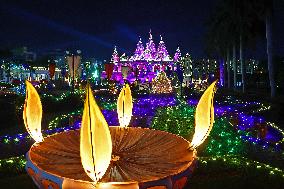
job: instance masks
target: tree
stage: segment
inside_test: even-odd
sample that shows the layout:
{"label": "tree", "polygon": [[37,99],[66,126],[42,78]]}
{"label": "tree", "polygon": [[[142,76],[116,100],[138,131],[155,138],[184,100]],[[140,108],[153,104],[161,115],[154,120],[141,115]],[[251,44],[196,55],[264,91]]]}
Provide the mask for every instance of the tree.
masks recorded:
{"label": "tree", "polygon": [[146,43],[146,46],[143,56],[145,60],[151,60],[155,59],[156,55],[156,49],[155,44],[152,37],[151,30],[149,33],[149,36],[150,34],[148,43]]}
{"label": "tree", "polygon": [[0,49],[0,79],[3,79],[2,65],[4,64],[4,68],[7,68],[3,70],[6,70],[7,74],[7,78],[9,79],[7,79],[9,82],[10,72],[10,65],[9,61],[6,61],[12,58],[12,54],[13,55],[11,50],[9,49]]}
{"label": "tree", "polygon": [[269,1],[271,2],[270,6],[266,9],[266,17],[265,21],[266,25],[266,32],[267,50],[268,66],[269,78],[270,82],[271,94],[270,94],[272,98],[275,97],[276,90],[275,89],[274,71],[274,67],[272,57],[273,50],[272,35],[272,9],[273,5],[271,5],[273,1]]}
{"label": "tree", "polygon": [[230,71],[231,73],[230,65],[231,63],[230,58],[230,54],[228,48],[227,51],[226,58],[227,72],[227,76],[228,80],[227,78],[227,84],[228,88],[231,88],[231,84],[230,79],[231,76]]}
{"label": "tree", "polygon": [[0,49],[0,59],[4,59],[11,58],[13,54],[12,53],[10,49]]}
{"label": "tree", "polygon": [[[260,0],[262,1],[257,0],[253,0],[255,7],[256,7],[254,12],[263,23],[264,21],[265,25],[266,48],[267,56],[267,62],[269,79],[270,89],[270,94],[271,98],[275,97],[276,93],[275,82],[275,77],[273,59],[273,14],[274,10],[273,8],[276,1],[274,0]],[[284,3],[283,1],[277,1],[281,7]]]}
{"label": "tree", "polygon": [[159,93],[157,94],[164,93],[171,93],[172,91],[171,80],[167,78],[166,73],[162,71],[163,72],[160,72],[157,76],[152,82],[152,89],[153,93]]}
{"label": "tree", "polygon": [[139,36],[139,41],[138,41],[136,49],[134,53],[134,57],[133,55],[134,60],[139,60],[143,54],[144,50],[144,47],[141,39]]}
{"label": "tree", "polygon": [[[255,44],[255,40],[258,36],[260,27],[259,23],[259,19],[255,13],[256,7],[254,1],[238,0],[232,0],[228,1],[222,0],[217,8],[215,13],[212,18],[213,22],[209,26],[210,32],[214,31],[219,33],[217,34],[210,34],[208,38],[213,38],[216,46],[217,44],[217,55],[224,57],[227,55],[228,58],[229,50],[227,49],[232,49],[233,63],[234,83],[234,87],[236,90],[237,74],[237,69],[236,52],[237,44],[239,41],[239,47],[240,59],[242,78],[242,85],[243,93],[245,90],[245,62],[243,59],[243,53],[244,47],[248,47],[252,44]],[[230,71],[228,63],[230,62],[227,57],[227,70]],[[230,86],[230,81],[228,81],[228,86]],[[230,74],[228,72],[228,77]],[[227,78],[230,79],[230,77]]]}
{"label": "tree", "polygon": [[254,1],[240,0],[236,1],[235,2],[234,7],[236,7],[236,12],[237,20],[239,28],[239,58],[241,67],[242,81],[242,91],[245,92],[245,88],[246,84],[245,79],[246,73],[246,69],[243,50],[244,52],[244,47],[253,46],[256,44],[256,39],[260,37],[261,33],[261,22],[259,18],[255,12],[256,9],[257,11],[257,7]]}
{"label": "tree", "polygon": [[34,66],[36,67],[41,66],[46,67],[48,66],[48,62],[51,58],[47,55],[37,58],[35,61],[30,62],[30,66]]}
{"label": "tree", "polygon": [[114,49],[111,60],[113,63],[119,62],[119,57],[116,46],[115,45]]}
{"label": "tree", "polygon": [[234,40],[233,46],[233,50],[232,55],[233,53],[233,59],[232,57],[233,61],[233,70],[234,80],[233,78],[234,84],[234,88],[236,91],[237,85],[237,69],[236,54],[236,44]]}
{"label": "tree", "polygon": [[272,36],[273,30],[272,31],[273,13],[273,0],[263,0],[259,2],[255,0],[256,2],[254,3],[258,6],[258,10],[256,10],[256,14],[258,14],[259,18],[263,20],[264,23],[265,21],[266,44],[267,60],[269,80],[270,88],[270,94],[271,98],[275,97],[276,94],[275,81],[274,67],[273,60],[273,40]]}
{"label": "tree", "polygon": [[209,56],[216,57],[220,57],[216,59],[226,60],[226,65],[228,77],[227,78],[227,85],[229,89],[231,87],[230,74],[231,70],[230,65],[231,59],[229,55],[230,55],[231,50],[233,47],[233,41],[235,40],[236,36],[236,27],[234,23],[229,10],[226,6],[227,6],[226,2],[221,1],[218,5],[210,18],[207,23],[208,27],[207,26],[208,29],[206,37],[206,49],[209,55]]}
{"label": "tree", "polygon": [[154,59],[163,61],[165,60],[169,60],[170,56],[169,58],[169,54],[166,48],[166,46],[162,38],[162,36],[160,36],[160,40],[157,50],[156,54],[156,58]]}
{"label": "tree", "polygon": [[174,57],[174,62],[178,62],[181,58],[181,52],[179,48],[179,46],[176,50]]}
{"label": "tree", "polygon": [[271,5],[273,1],[269,1],[271,2],[269,7],[267,7],[266,12],[266,32],[267,48],[268,66],[269,76],[271,92],[271,97],[275,97],[275,88],[274,71],[274,67],[272,57],[273,50],[272,35],[272,9],[273,5]]}

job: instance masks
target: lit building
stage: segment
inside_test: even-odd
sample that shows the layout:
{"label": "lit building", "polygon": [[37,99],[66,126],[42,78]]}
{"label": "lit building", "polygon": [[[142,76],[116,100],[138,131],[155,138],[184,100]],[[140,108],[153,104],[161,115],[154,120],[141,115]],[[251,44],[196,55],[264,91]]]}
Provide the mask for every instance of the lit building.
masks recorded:
{"label": "lit building", "polygon": [[[145,48],[140,37],[135,51],[133,55],[129,57],[124,54],[123,53],[120,57],[115,46],[112,56],[111,61],[114,65],[113,73],[111,78],[118,81],[123,81],[123,76],[127,75],[125,79],[131,82],[137,79],[143,82],[148,81],[152,81],[152,79],[156,77],[157,73],[161,71],[171,70],[172,71],[176,70],[176,62],[180,61],[181,55],[179,48],[177,50],[173,59],[169,54],[167,50],[166,46],[161,36],[160,37],[160,41],[158,45],[154,44],[153,38],[151,32],[150,33],[149,39],[145,46]],[[106,78],[105,70],[102,75],[103,78]],[[128,72],[126,74],[122,72]]]}

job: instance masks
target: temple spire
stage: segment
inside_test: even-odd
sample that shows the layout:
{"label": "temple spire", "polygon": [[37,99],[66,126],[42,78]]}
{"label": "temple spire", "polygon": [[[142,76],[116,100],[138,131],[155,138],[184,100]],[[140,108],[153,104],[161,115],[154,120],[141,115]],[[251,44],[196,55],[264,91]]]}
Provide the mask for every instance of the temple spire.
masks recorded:
{"label": "temple spire", "polygon": [[141,57],[144,51],[144,48],[141,37],[139,35],[139,41],[138,41],[136,49],[133,56],[134,60],[139,60]]}
{"label": "temple spire", "polygon": [[150,40],[154,39],[152,37],[151,30],[150,28],[149,35],[149,40]]}
{"label": "temple spire", "polygon": [[114,45],[114,49],[111,60],[113,63],[119,62],[119,56],[117,51],[117,47],[115,46]]}
{"label": "temple spire", "polygon": [[170,59],[169,54],[166,48],[166,46],[163,40],[161,34],[160,36],[160,41],[157,49],[156,60],[165,61],[169,61]]}
{"label": "temple spire", "polygon": [[152,38],[151,29],[149,33],[150,37],[149,35],[149,40],[147,44],[146,42],[146,47],[144,52],[143,55],[143,59],[146,60],[154,60],[156,56],[156,49],[155,45],[153,41],[153,36]]}
{"label": "temple spire", "polygon": [[179,48],[178,46],[174,56],[174,60],[175,62],[179,61],[181,57],[181,53]]}

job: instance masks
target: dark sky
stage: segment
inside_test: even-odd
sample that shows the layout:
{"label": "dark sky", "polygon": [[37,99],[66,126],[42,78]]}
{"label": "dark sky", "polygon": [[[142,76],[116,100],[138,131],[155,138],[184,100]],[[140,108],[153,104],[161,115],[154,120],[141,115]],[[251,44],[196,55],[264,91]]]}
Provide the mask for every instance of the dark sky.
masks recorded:
{"label": "dark sky", "polygon": [[[216,0],[202,0],[198,1],[194,0],[180,1],[154,0],[150,1],[118,0],[93,0],[88,2],[83,0],[70,1],[41,0],[9,1],[5,2],[2,0],[0,4],[0,47],[5,47],[26,46],[32,50],[41,53],[52,50],[56,48],[67,49],[65,48],[81,49],[84,56],[95,57],[102,59],[109,59],[115,44],[119,49],[119,53],[125,52],[130,55],[134,52],[139,35],[141,36],[144,43],[148,40],[148,33],[151,28],[156,45],[159,41],[159,35],[161,34],[167,46],[169,52],[173,54],[178,45],[183,53],[189,52],[194,58],[199,58],[205,56],[204,47],[204,35],[206,31],[205,23],[216,5]],[[284,54],[283,39],[282,35],[284,23],[283,12],[280,18],[277,22],[280,27],[276,47],[280,54]],[[260,42],[255,52],[250,53],[253,55],[263,54],[264,50],[264,43]]]}

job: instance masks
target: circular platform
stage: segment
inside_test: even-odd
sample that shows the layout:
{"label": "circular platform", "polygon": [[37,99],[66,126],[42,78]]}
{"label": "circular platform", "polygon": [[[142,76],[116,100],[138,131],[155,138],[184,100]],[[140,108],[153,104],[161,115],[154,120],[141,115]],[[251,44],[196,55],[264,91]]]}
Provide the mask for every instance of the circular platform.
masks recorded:
{"label": "circular platform", "polygon": [[[195,152],[189,149],[189,143],[184,139],[176,135],[161,131],[143,128],[128,128],[110,127],[110,131],[113,145],[113,159],[105,175],[101,180],[101,183],[113,183],[113,188],[153,188],[157,186],[161,188],[180,188],[184,187],[196,164],[195,156]],[[81,162],[79,148],[80,150],[80,130],[75,130],[56,134],[45,138],[44,142],[33,145],[27,155],[28,162],[26,167],[27,171],[33,179],[39,188],[94,188],[91,180],[84,171]]]}

